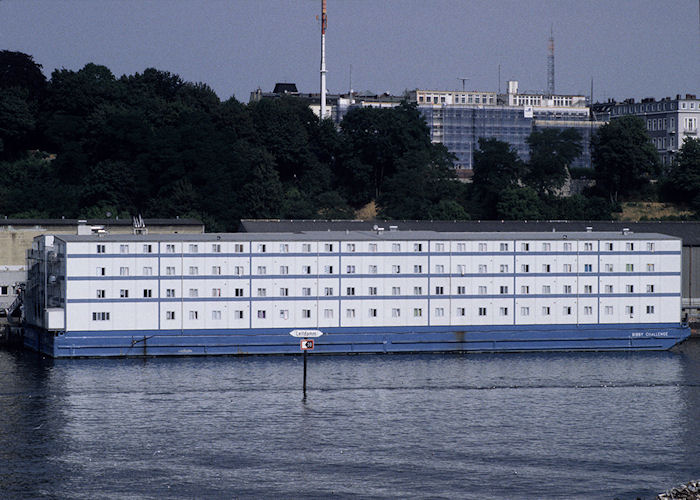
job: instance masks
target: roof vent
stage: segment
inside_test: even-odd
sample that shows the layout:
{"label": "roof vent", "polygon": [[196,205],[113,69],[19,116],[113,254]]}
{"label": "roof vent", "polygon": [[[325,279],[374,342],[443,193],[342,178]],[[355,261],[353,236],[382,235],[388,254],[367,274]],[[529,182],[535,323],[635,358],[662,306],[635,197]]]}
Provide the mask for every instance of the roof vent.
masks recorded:
{"label": "roof vent", "polygon": [[393,232],[397,231],[398,230],[398,226],[394,225],[390,225],[389,228],[390,231]]}
{"label": "roof vent", "polygon": [[586,232],[590,233],[591,232],[593,231],[593,227],[591,226],[587,226],[586,228]]}
{"label": "roof vent", "polygon": [[625,235],[629,234],[630,233],[630,229],[628,228],[623,228],[622,230],[622,234]]}

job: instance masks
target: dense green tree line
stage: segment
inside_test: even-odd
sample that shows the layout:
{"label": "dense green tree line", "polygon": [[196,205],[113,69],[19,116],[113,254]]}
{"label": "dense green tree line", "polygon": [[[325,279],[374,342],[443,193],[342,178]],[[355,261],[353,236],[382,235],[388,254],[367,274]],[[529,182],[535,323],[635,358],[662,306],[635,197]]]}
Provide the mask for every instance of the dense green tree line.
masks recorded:
{"label": "dense green tree line", "polygon": [[[0,215],[38,217],[93,217],[141,215],[148,217],[200,216],[210,230],[234,230],[240,218],[350,218],[365,204],[375,201],[381,217],[405,219],[530,218],[609,218],[615,197],[633,184],[598,179],[600,190],[585,197],[560,198],[557,194],[567,178],[568,164],[581,153],[580,137],[570,131],[536,130],[529,139],[530,161],[522,162],[507,144],[492,139],[480,141],[480,150],[475,153],[474,184],[456,182],[450,154],[443,145],[431,143],[428,129],[416,106],[406,103],[391,109],[362,108],[350,111],[337,129],[330,121],[320,121],[301,100],[293,98],[267,99],[245,105],[232,98],[222,102],[206,84],[186,82],[176,75],[154,69],[118,78],[105,66],[90,64],[79,70],[55,70],[48,81],[30,55],[0,50]],[[653,175],[655,170],[646,163],[639,166],[644,175]],[[604,158],[606,138],[595,149]],[[668,181],[665,192],[674,195],[673,182]],[[693,195],[700,198],[700,183]]]}

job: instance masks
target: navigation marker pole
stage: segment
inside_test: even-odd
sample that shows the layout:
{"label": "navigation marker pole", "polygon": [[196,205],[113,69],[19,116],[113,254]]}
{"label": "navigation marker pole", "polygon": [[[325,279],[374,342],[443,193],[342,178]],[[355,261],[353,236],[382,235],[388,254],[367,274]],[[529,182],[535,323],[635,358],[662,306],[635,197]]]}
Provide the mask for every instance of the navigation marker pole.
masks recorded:
{"label": "navigation marker pole", "polygon": [[[320,337],[324,333],[319,330],[290,330],[290,335],[294,337],[301,338],[300,347],[303,353],[303,400],[306,400],[307,372],[307,351],[314,349],[314,338]],[[312,338],[305,338],[307,337],[314,337]]]}

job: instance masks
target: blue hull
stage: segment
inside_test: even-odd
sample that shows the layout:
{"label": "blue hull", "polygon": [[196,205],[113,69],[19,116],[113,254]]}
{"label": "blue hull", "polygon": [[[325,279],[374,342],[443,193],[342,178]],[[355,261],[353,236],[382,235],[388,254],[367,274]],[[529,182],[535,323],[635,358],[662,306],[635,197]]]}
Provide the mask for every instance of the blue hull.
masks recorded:
{"label": "blue hull", "polygon": [[[429,352],[513,352],[536,351],[605,351],[666,350],[690,337],[690,328],[676,324],[645,324],[619,325],[539,325],[505,326],[426,327],[374,328],[364,327],[324,328],[324,336],[317,338],[313,353],[321,354]],[[25,330],[24,342],[26,347],[56,358],[75,357],[110,357],[277,354],[300,354],[299,338],[290,337],[288,329],[204,330],[103,331],[70,332],[55,334],[28,326]]]}

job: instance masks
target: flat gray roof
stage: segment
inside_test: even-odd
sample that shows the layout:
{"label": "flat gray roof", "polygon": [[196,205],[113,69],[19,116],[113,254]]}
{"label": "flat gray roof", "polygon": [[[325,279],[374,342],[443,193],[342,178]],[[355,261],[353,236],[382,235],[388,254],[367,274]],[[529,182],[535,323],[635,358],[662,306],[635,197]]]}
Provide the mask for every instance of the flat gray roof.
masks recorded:
{"label": "flat gray roof", "polygon": [[222,241],[359,241],[365,240],[369,241],[434,240],[469,240],[473,241],[494,240],[550,240],[554,239],[587,240],[603,239],[608,240],[677,240],[681,238],[657,233],[609,232],[560,232],[556,231],[544,232],[465,232],[412,231],[319,231],[247,233],[164,234],[132,235],[56,235],[55,238],[67,242],[92,242],[105,241],[109,242],[128,241],[144,242],[151,241],[177,242]]}

